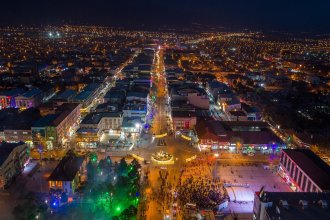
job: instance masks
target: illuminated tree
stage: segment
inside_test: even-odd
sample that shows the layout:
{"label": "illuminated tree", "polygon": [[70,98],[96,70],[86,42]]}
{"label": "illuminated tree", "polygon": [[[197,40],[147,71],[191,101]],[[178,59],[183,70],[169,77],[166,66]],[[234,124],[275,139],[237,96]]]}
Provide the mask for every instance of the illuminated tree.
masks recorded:
{"label": "illuminated tree", "polygon": [[90,161],[94,164],[97,163],[98,159],[97,154],[94,152],[92,152],[89,156]]}

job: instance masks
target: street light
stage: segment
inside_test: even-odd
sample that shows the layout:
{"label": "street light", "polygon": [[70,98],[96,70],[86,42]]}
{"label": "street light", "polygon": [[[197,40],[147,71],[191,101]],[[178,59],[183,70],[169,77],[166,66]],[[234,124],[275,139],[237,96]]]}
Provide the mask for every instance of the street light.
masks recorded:
{"label": "street light", "polygon": [[140,123],[137,123],[136,122],[135,127],[137,130],[137,132],[139,132],[141,125]]}

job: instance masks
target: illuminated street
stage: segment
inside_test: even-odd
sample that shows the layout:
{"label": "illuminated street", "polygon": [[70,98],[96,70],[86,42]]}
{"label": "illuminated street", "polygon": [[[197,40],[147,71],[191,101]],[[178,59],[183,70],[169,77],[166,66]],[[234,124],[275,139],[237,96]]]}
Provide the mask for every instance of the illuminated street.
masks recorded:
{"label": "illuminated street", "polygon": [[13,0],[2,2],[0,17],[0,220],[247,220],[329,220],[330,188],[330,5],[328,1],[303,1],[298,2],[274,1],[173,1],[101,0],[89,1],[24,1]]}

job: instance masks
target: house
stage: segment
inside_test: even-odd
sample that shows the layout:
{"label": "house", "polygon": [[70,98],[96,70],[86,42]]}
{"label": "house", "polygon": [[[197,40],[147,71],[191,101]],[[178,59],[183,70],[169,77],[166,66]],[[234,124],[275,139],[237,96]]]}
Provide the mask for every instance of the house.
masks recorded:
{"label": "house", "polygon": [[68,155],[64,156],[63,158],[48,178],[48,182],[50,190],[51,189],[59,189],[68,194],[73,194],[75,191],[80,185],[83,179],[84,163],[84,157],[80,157],[73,155]]}

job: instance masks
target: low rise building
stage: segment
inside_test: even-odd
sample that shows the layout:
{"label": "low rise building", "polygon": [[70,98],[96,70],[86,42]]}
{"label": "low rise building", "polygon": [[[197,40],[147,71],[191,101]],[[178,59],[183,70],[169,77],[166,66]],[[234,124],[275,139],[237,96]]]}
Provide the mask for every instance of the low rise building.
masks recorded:
{"label": "low rise building", "polygon": [[79,157],[72,155],[66,155],[60,162],[48,178],[49,188],[52,189],[57,189],[61,190],[69,195],[74,193],[75,191],[80,185],[83,179],[84,171],[84,157]]}
{"label": "low rise building", "polygon": [[225,121],[203,120],[198,121],[195,129],[199,140],[199,146],[202,150],[206,150],[229,149],[234,151],[238,151],[242,150],[244,152],[248,150],[254,151],[256,150],[266,152],[278,151],[286,145],[269,129],[269,125],[265,122],[249,121]]}
{"label": "low rise building", "polygon": [[231,121],[247,121],[247,116],[245,112],[241,110],[235,110],[237,109],[230,111],[228,112],[228,116]]}

